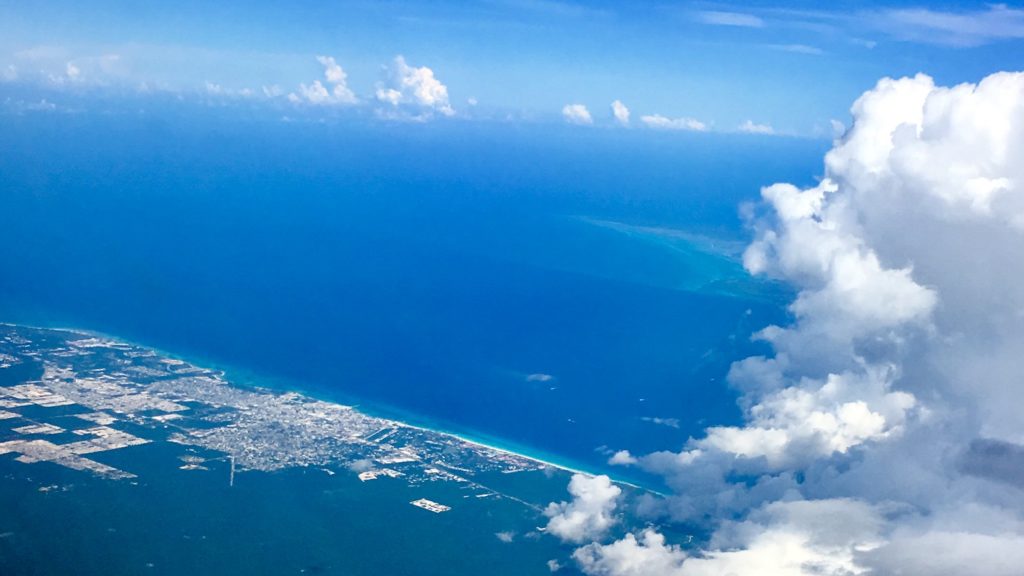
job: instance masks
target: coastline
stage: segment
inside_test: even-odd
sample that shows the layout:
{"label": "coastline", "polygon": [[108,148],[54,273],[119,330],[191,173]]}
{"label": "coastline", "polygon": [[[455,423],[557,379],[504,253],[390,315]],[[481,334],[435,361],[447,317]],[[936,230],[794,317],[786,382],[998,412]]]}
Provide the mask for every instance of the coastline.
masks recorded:
{"label": "coastline", "polygon": [[102,338],[150,350],[164,357],[185,361],[193,365],[222,373],[228,384],[237,387],[269,390],[276,393],[295,392],[308,397],[349,407],[369,416],[390,421],[397,425],[451,437],[471,445],[523,458],[564,472],[591,476],[604,475],[609,477],[612,482],[657,495],[662,495],[658,491],[604,472],[593,473],[580,463],[571,463],[562,458],[548,454],[539,455],[538,450],[463,430],[453,430],[424,416],[411,413],[402,409],[348,397],[344,394],[285,378],[260,374],[244,368],[224,364],[211,359],[171,352],[155,346],[94,330],[63,326],[48,326],[0,321],[0,326],[17,327],[65,332],[90,337]]}

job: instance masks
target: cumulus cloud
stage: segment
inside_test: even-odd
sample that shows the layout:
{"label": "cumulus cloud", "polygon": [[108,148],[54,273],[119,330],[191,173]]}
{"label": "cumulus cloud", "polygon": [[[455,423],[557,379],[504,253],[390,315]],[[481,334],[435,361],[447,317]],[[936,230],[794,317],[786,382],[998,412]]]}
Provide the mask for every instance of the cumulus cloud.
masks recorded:
{"label": "cumulus cloud", "polygon": [[608,463],[612,465],[632,465],[637,463],[639,461],[627,450],[621,450],[616,452],[608,459]]}
{"label": "cumulus cloud", "polygon": [[768,124],[764,124],[756,123],[750,120],[747,120],[737,128],[741,132],[753,134],[764,134],[769,135],[775,133],[773,127]]}
{"label": "cumulus cloud", "polygon": [[612,112],[614,117],[619,124],[625,126],[629,125],[630,119],[630,111],[628,107],[619,100],[614,100],[611,105]]}
{"label": "cumulus cloud", "polygon": [[[316,105],[349,105],[357,103],[358,99],[347,85],[347,75],[333,57],[325,56],[316,56],[317,61],[324,67],[324,74],[326,85],[318,79],[311,84],[300,84],[299,90],[288,95],[289,102],[297,103],[304,103]],[[263,92],[269,95],[274,89],[265,87]]]}
{"label": "cumulus cloud", "polygon": [[856,562],[856,553],[876,547],[882,519],[872,507],[854,501],[838,499],[771,503],[753,513],[746,521],[726,523],[714,536],[709,548],[698,555],[690,555],[677,545],[667,544],[664,536],[649,527],[638,536],[629,533],[622,539],[607,545],[594,543],[578,549],[573,555],[585,573],[602,576],[689,576],[756,575],[760,576],[851,575],[862,572]]}
{"label": "cumulus cloud", "polygon": [[549,518],[546,531],[566,541],[578,543],[602,537],[617,521],[614,515],[621,489],[613,484],[607,475],[591,476],[581,474],[574,474],[567,489],[573,498],[571,502],[551,503],[544,512]]}
{"label": "cumulus cloud", "polygon": [[[106,54],[98,56],[78,56],[68,60],[64,59],[69,55],[62,51],[53,49],[39,49],[19,52],[17,57],[32,62],[39,70],[37,78],[41,79],[56,87],[95,86],[105,85],[125,74],[121,64],[121,57],[117,54]],[[19,79],[18,69],[12,65],[8,70],[13,72],[11,80]]]}
{"label": "cumulus cloud", "polygon": [[651,128],[665,130],[704,131],[708,131],[708,126],[704,123],[696,119],[683,117],[681,118],[670,118],[658,114],[653,115],[646,115],[641,117],[641,122]]}
{"label": "cumulus cloud", "polygon": [[606,575],[814,574],[1005,575],[1019,573],[1024,539],[1024,427],[1018,413],[1024,386],[1018,372],[1024,337],[1024,163],[1024,74],[998,73],[975,83],[942,88],[926,76],[883,80],[857,100],[851,109],[853,124],[826,155],[823,179],[808,188],[779,183],[763,188],[761,204],[746,211],[753,238],[742,259],[749,272],[783,280],[795,288],[790,324],[765,328],[757,335],[773,352],[734,363],[728,380],[739,392],[744,424],[712,427],[677,451],[618,458],[664,478],[673,491],[659,510],[671,521],[708,522],[713,536],[695,551],[682,550],[654,528],[605,544],[581,546],[574,557],[586,573]]}
{"label": "cumulus cloud", "polygon": [[562,112],[563,118],[570,123],[582,125],[589,125],[593,123],[592,115],[584,104],[569,104],[563,107]]}
{"label": "cumulus cloud", "polygon": [[434,112],[450,117],[456,113],[450,105],[447,87],[436,78],[432,69],[426,66],[418,67],[410,66],[400,54],[394,60],[392,65],[386,68],[387,76],[386,82],[378,84],[375,96],[380,103],[386,104],[396,111],[404,108],[419,117]]}

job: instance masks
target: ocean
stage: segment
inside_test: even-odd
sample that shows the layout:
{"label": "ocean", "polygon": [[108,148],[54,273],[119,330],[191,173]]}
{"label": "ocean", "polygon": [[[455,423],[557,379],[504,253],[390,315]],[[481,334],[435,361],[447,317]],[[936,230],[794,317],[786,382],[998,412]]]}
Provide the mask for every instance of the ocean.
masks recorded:
{"label": "ocean", "polygon": [[418,424],[459,433],[581,468],[653,485],[657,480],[605,464],[610,450],[627,449],[637,453],[678,448],[707,425],[739,422],[734,392],[723,382],[731,361],[766,350],[749,336],[767,324],[786,321],[787,288],[745,275],[737,260],[747,236],[737,212],[739,204],[756,200],[761,186],[777,181],[808,182],[829,142],[780,137],[673,133],[454,121],[423,124],[340,120],[318,123],[183,106],[160,114],[124,110],[110,114],[40,114],[6,118],[0,141],[0,321],[81,328],[138,342],[209,365],[225,366],[254,381],[295,388]]}

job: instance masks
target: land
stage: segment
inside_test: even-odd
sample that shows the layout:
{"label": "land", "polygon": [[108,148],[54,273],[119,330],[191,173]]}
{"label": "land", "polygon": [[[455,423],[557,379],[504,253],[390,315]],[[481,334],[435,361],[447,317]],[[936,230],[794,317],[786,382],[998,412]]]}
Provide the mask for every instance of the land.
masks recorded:
{"label": "land", "polygon": [[451,507],[423,498],[410,502],[412,505],[435,513],[441,513],[449,511]]}
{"label": "land", "polygon": [[[319,469],[331,474],[343,471],[356,475],[364,482],[383,478],[415,486],[430,482],[456,482],[480,497],[498,494],[476,479],[485,472],[513,473],[546,469],[549,464],[442,433],[363,413],[354,407],[320,400],[304,394],[236,385],[221,371],[204,368],[136,345],[74,331],[0,325],[0,455],[13,454],[15,461],[26,464],[50,463],[115,481],[138,479],[128,463],[125,470],[97,460],[97,454],[136,449],[154,443],[168,443],[182,447],[177,468],[192,473],[210,472],[215,462],[230,466],[230,477],[219,480],[234,483],[236,473],[268,473],[291,468]],[[445,512],[451,507],[421,498],[412,504],[434,512]]]}

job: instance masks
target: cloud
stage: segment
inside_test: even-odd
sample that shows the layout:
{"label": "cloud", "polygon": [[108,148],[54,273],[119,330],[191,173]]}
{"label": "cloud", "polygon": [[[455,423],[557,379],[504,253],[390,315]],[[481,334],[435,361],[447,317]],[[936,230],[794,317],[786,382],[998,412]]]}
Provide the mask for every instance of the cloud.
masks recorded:
{"label": "cloud", "polygon": [[625,126],[629,125],[630,119],[630,111],[628,107],[619,100],[614,100],[611,105],[612,112],[614,117],[619,124]]}
{"label": "cloud", "polygon": [[946,11],[923,8],[906,8],[885,10],[873,15],[873,24],[893,36],[900,39],[918,42],[970,47],[991,43],[997,41],[1019,39],[1024,38],[1024,10],[1009,7],[1004,4],[993,4],[982,10],[956,11]]}
{"label": "cloud", "polygon": [[351,462],[347,465],[348,469],[354,472],[359,473],[368,471],[374,469],[374,464],[372,460],[366,459],[360,459]]}
{"label": "cloud", "polygon": [[512,543],[515,537],[515,533],[510,531],[503,531],[501,532],[497,532],[495,535],[498,540],[504,543]]}
{"label": "cloud", "polygon": [[844,123],[838,120],[834,119],[830,119],[829,121],[832,137],[837,139],[842,137],[846,131],[846,127]]}
{"label": "cloud", "polygon": [[641,122],[651,128],[663,130],[707,131],[708,127],[704,122],[691,118],[670,118],[656,114],[654,115],[646,115],[641,117]]}
{"label": "cloud", "polygon": [[680,423],[679,419],[673,418],[649,417],[641,417],[642,422],[643,421],[678,429],[680,427]]}
{"label": "cloud", "polygon": [[1024,562],[1024,537],[1017,534],[993,535],[951,530],[939,532],[930,532],[915,536],[897,535],[886,547],[860,554],[860,561],[875,574],[898,574],[902,576],[931,576],[937,574],[999,576],[1013,576],[1019,574]]}
{"label": "cloud", "polygon": [[399,55],[394,60],[392,66],[386,68],[387,81],[378,85],[375,95],[378,101],[397,110],[404,109],[421,118],[434,112],[447,116],[455,115],[455,111],[450,105],[447,87],[436,78],[433,71],[427,67],[413,67],[408,64],[403,56]]}
{"label": "cloud", "polygon": [[759,134],[770,135],[775,133],[775,132],[772,126],[768,124],[759,124],[747,119],[746,121],[737,128],[741,132],[752,134]]}
{"label": "cloud", "polygon": [[64,49],[56,47],[41,46],[17,52],[14,56],[24,64],[18,65],[10,64],[3,74],[5,81],[37,82],[56,88],[72,88],[107,86],[114,82],[124,79],[127,72],[119,54],[111,53],[95,56],[74,54]]}
{"label": "cloud", "polygon": [[807,576],[814,574],[842,576],[861,573],[855,559],[858,552],[876,546],[882,519],[873,508],[854,501],[838,499],[834,500],[779,502],[770,504],[752,514],[746,521],[727,523],[714,534],[710,548],[697,556],[692,556],[678,546],[667,544],[664,536],[649,528],[637,535],[628,534],[622,539],[607,545],[593,544],[577,549],[573,556],[585,573],[597,576],[718,576],[722,575]]}
{"label": "cloud", "polygon": [[528,382],[538,382],[543,383],[552,381],[556,378],[552,375],[544,373],[531,373],[524,378]]}
{"label": "cloud", "polygon": [[[871,50],[877,45],[877,40],[866,36],[880,36],[897,41],[967,48],[1024,38],[1024,9],[997,3],[985,6],[962,9],[946,9],[923,7],[892,7],[858,10],[797,10],[781,8],[750,9],[746,12],[724,10],[698,12],[695,20],[709,24],[758,28],[766,25],[765,18],[769,18],[773,28],[815,33],[825,41],[832,42],[839,35],[845,34],[848,42]],[[821,54],[821,49],[805,44],[779,44],[770,47],[811,54]]]}
{"label": "cloud", "polygon": [[852,105],[852,125],[825,156],[825,173],[816,186],[802,187],[782,183],[764,187],[760,204],[745,210],[753,238],[742,259],[749,272],[782,280],[795,288],[788,324],[766,328],[757,335],[772,352],[733,363],[728,381],[738,392],[743,424],[710,427],[678,451],[626,456],[643,470],[663,476],[673,494],[655,505],[668,521],[704,523],[714,535],[691,552],[670,543],[666,531],[652,529],[606,544],[598,542],[581,547],[574,558],[586,573],[620,576],[653,573],[681,576],[721,574],[925,574],[1007,576],[1020,572],[1024,539],[1024,482],[1024,428],[1018,412],[1023,386],[1019,372],[1024,335],[1024,164],[1024,73],[996,73],[975,84],[942,87],[926,76],[881,80]]}
{"label": "cloud", "polygon": [[735,12],[721,11],[702,11],[697,13],[696,17],[699,22],[713,25],[754,28],[762,28],[765,24],[764,20],[760,17],[752,14]]}
{"label": "cloud", "polygon": [[50,101],[43,99],[36,101],[14,100],[8,97],[2,102],[0,102],[0,108],[6,112],[10,112],[18,115],[22,115],[26,113],[51,112],[61,111],[62,112],[72,112],[72,110],[58,106]]}
{"label": "cloud", "polygon": [[866,442],[882,440],[902,432],[903,426],[917,404],[914,396],[906,392],[890,391],[892,376],[885,368],[865,367],[864,371],[829,375],[824,381],[808,379],[765,396],[747,411],[748,425],[741,427],[710,427],[706,437],[692,444],[700,450],[717,450],[745,458],[763,458],[769,467],[776,468],[796,463],[809,458],[847,453],[850,449]]}
{"label": "cloud", "polygon": [[816,56],[824,54],[823,50],[814,46],[803,44],[770,44],[765,47],[770,49],[798,54],[811,55]]}
{"label": "cloud", "polygon": [[[207,81],[205,84],[206,93],[212,96],[218,96],[234,98],[250,98],[256,95],[256,92],[248,88],[234,89],[225,87],[219,84]],[[265,97],[270,97],[265,85],[262,92]]]}
{"label": "cloud", "polygon": [[592,116],[584,104],[570,104],[563,107],[562,112],[563,117],[567,122],[580,125],[589,125],[593,123]]}
{"label": "cloud", "polygon": [[581,474],[574,474],[567,489],[574,499],[570,502],[551,503],[544,512],[550,519],[546,528],[547,532],[556,536],[565,541],[578,543],[602,537],[617,521],[614,515],[621,489],[613,484],[607,475],[591,476]]}
{"label": "cloud", "polygon": [[608,463],[612,465],[632,465],[637,463],[639,461],[627,450],[621,450],[616,452],[608,459]]}
{"label": "cloud", "polygon": [[[289,102],[302,103],[325,106],[344,105],[351,105],[357,103],[358,99],[352,91],[347,86],[347,76],[341,66],[337,64],[333,57],[325,56],[316,56],[317,61],[324,67],[324,74],[326,85],[319,80],[315,80],[311,85],[300,84],[298,92],[293,92],[288,95]],[[268,87],[262,91],[269,96]]]}

